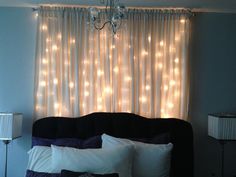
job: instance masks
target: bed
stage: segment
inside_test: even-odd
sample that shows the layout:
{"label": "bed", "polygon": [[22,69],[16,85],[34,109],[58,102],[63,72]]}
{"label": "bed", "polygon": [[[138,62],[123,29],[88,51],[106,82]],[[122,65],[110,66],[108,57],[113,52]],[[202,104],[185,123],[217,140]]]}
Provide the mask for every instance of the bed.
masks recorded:
{"label": "bed", "polygon": [[170,177],[193,177],[193,133],[191,124],[189,122],[178,119],[173,118],[163,119],[158,118],[154,119],[150,119],[130,113],[101,113],[97,112],[88,115],[82,116],[79,118],[75,119],[63,117],[49,117],[43,118],[34,122],[33,127],[32,133],[32,137],[47,139],[76,138],[83,139],[87,139],[91,137],[103,135],[104,133],[117,138],[123,138],[138,141],[138,139],[142,139],[149,140],[153,137],[159,136],[168,135],[169,141],[173,144],[173,148],[171,152],[170,171]]}

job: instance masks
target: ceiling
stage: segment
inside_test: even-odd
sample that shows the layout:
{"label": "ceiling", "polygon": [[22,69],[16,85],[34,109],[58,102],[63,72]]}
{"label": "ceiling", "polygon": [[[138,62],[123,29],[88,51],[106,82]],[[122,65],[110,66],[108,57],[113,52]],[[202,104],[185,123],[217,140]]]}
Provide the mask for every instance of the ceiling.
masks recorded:
{"label": "ceiling", "polygon": [[[212,12],[234,13],[236,13],[236,0],[121,0],[119,1],[125,5],[125,6],[136,7],[181,7],[193,9],[193,11]],[[100,0],[0,0],[0,7],[36,7],[42,4],[57,4],[76,5],[99,5]]]}

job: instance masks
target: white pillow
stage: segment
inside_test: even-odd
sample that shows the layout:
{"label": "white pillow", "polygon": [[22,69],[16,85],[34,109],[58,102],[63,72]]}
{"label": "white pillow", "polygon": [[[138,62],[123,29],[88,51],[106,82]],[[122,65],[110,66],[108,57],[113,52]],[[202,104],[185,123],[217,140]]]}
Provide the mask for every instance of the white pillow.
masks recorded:
{"label": "white pillow", "polygon": [[102,148],[113,148],[118,146],[129,145],[133,145],[134,147],[134,154],[133,163],[132,176],[135,177],[168,177],[169,175],[170,167],[171,155],[171,151],[173,147],[173,143],[163,144],[149,144],[133,141],[127,139],[117,138],[104,134],[102,136]]}
{"label": "white pillow", "polygon": [[41,146],[35,146],[30,150],[28,151],[29,157],[27,168],[29,170],[35,171],[38,172],[45,172],[50,173],[52,171],[51,166],[51,153],[52,155],[51,147]]}
{"label": "white pillow", "polygon": [[131,177],[132,164],[133,152],[133,146],[123,146],[115,147],[111,149],[78,149],[66,147],[61,147],[52,145],[52,169],[53,173],[60,173],[62,169],[74,171],[87,172],[99,174],[114,173],[119,173],[119,177]]}

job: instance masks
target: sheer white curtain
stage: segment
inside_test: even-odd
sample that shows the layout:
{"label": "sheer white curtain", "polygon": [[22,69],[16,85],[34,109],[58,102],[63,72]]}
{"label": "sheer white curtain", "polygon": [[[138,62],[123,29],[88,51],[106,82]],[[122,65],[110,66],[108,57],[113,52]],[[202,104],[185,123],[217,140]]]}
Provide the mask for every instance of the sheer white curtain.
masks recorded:
{"label": "sheer white curtain", "polygon": [[175,117],[183,119],[187,118],[188,98],[188,52],[189,30],[189,15],[187,11],[179,10],[129,10],[128,17],[123,23],[117,35],[113,36],[111,31],[106,27],[100,31],[93,29],[89,24],[87,10],[82,8],[59,8],[41,7],[39,11],[36,57],[35,92],[35,115],[36,119],[47,116],[69,116],[74,117],[79,116],[93,112],[130,112],[149,117]]}

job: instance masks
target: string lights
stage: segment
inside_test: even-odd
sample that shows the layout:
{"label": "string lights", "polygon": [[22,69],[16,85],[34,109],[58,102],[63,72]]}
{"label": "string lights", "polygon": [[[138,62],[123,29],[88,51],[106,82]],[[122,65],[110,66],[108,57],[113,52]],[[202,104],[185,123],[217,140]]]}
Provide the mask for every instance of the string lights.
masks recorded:
{"label": "string lights", "polygon": [[[155,50],[149,51],[145,46],[137,51],[131,58],[132,62],[140,71],[134,73],[130,72],[129,66],[122,64],[123,58],[115,56],[118,49],[119,37],[112,39],[116,41],[110,42],[110,46],[100,46],[100,56],[94,56],[95,52],[95,48],[90,48],[89,52],[85,56],[80,63],[82,66],[78,72],[80,73],[70,72],[74,66],[71,63],[70,55],[73,55],[72,47],[77,48],[79,44],[75,35],[64,39],[61,32],[50,34],[48,24],[44,23],[39,27],[42,33],[46,36],[43,45],[44,51],[39,60],[41,61],[39,76],[39,86],[37,89],[37,97],[35,109],[39,112],[46,108],[41,104],[43,99],[49,99],[54,105],[49,109],[53,109],[54,115],[64,115],[66,110],[66,114],[70,114],[70,110],[65,103],[73,105],[77,103],[79,106],[80,114],[86,114],[92,111],[107,111],[107,103],[113,106],[116,111],[131,111],[132,100],[130,98],[134,83],[137,82],[136,74],[145,75],[146,80],[139,80],[140,89],[134,94],[139,94],[137,101],[140,107],[144,106],[142,114],[149,115],[147,105],[151,101],[153,93],[160,94],[160,99],[164,98],[159,106],[160,112],[160,117],[165,117],[172,116],[177,108],[181,94],[180,75],[182,60],[179,54],[179,46],[183,41],[181,32],[187,22],[187,19],[179,19],[180,29],[174,36],[174,40],[170,43],[164,39],[153,38],[151,35],[147,35],[146,39],[149,44]],[[68,89],[71,90],[68,95],[70,101],[64,102],[58,95],[63,92],[66,92]],[[158,76],[162,82],[160,88],[160,93],[156,93],[155,81],[151,84]],[[147,75],[149,71],[145,69],[145,65],[147,65],[150,60],[150,66],[154,65],[152,73],[156,76]],[[127,43],[125,48],[128,50],[133,50],[135,44]],[[100,37],[103,41],[108,40],[108,36],[101,33]],[[61,42],[66,39],[68,48],[61,47]],[[53,66],[53,62],[60,65],[60,72],[58,71],[58,67]],[[112,29],[115,34],[117,30],[117,27],[113,25]],[[59,61],[58,57],[64,52],[62,50],[66,50],[63,56]],[[169,62],[165,61],[167,56],[172,58]],[[93,68],[93,72],[88,72],[89,68]],[[105,56],[107,51],[109,51],[108,57]],[[95,18],[95,11],[91,11]],[[110,25],[115,23],[111,20]],[[94,42],[94,40],[89,39],[89,41]],[[88,105],[93,103],[93,107]],[[106,57],[110,62],[106,61]],[[130,96],[123,96],[121,94]],[[62,70],[64,73],[60,73]]]}

